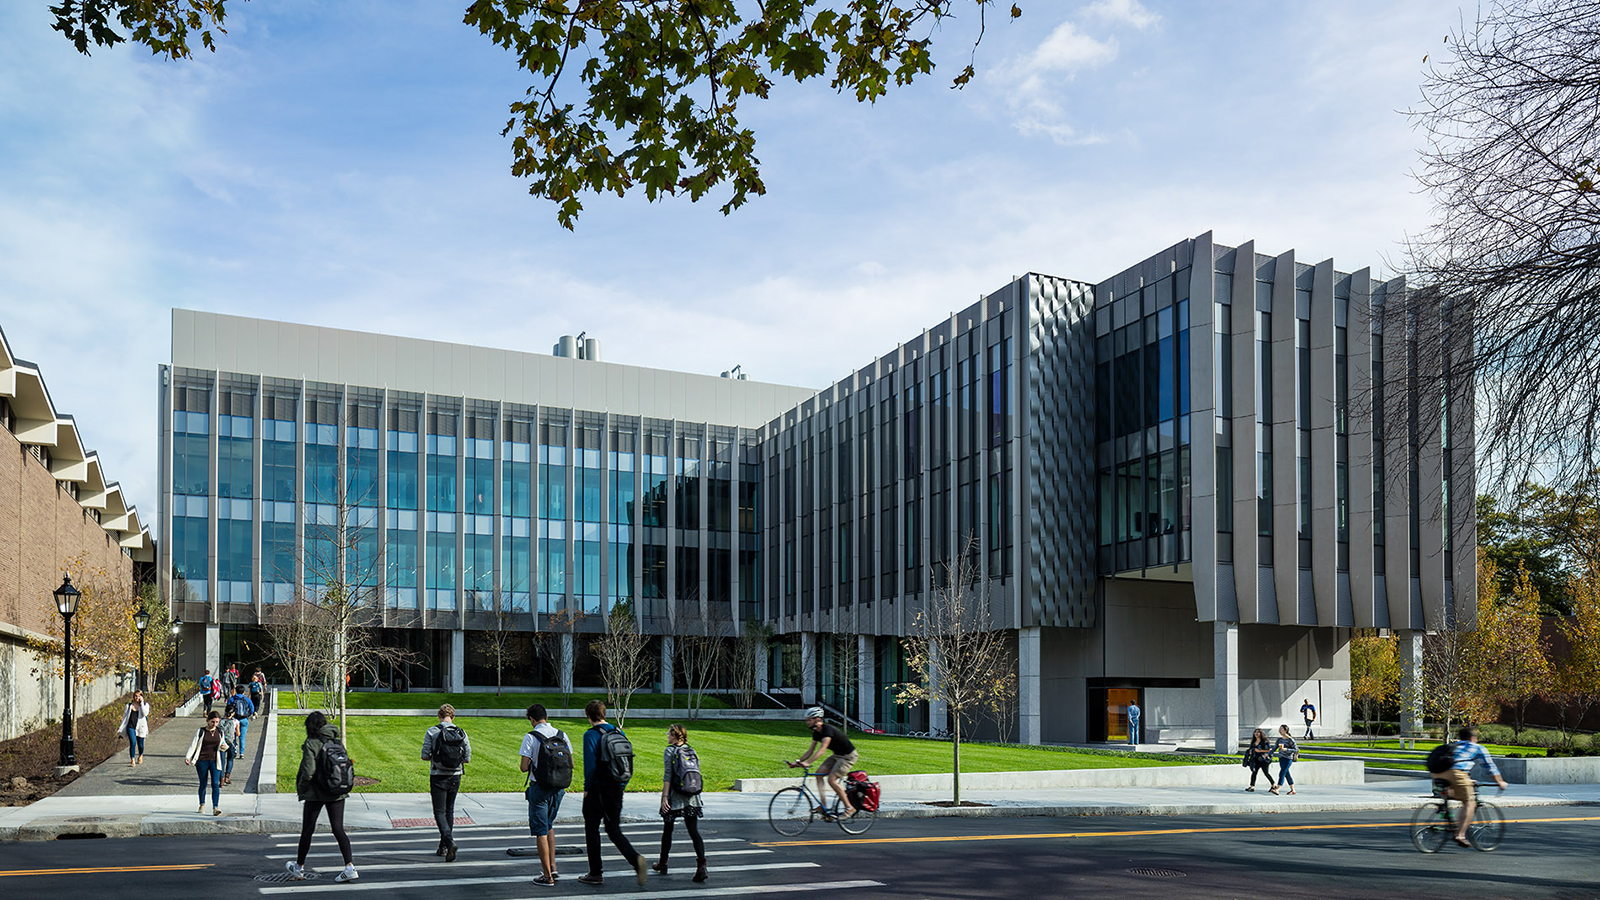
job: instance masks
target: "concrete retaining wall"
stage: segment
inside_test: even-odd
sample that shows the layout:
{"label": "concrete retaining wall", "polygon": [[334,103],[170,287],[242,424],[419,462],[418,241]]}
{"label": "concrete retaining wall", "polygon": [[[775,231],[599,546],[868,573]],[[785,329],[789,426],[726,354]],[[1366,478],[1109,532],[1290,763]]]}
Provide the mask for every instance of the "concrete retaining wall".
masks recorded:
{"label": "concrete retaining wall", "polygon": [[[1600,757],[1516,758],[1499,757],[1496,762],[1507,782],[1518,784],[1591,784],[1600,782]],[[1297,772],[1297,768],[1290,770]]]}
{"label": "concrete retaining wall", "polygon": [[[1122,768],[974,773],[962,773],[963,790],[1034,790],[1068,788],[1218,786],[1238,786],[1248,782],[1248,770],[1238,764],[1218,764]],[[1325,785],[1358,785],[1364,783],[1363,765],[1359,761],[1305,761],[1294,764],[1291,771],[1297,783]],[[948,791],[953,789],[953,779],[950,773],[906,775],[882,775],[873,777],[885,791]],[[797,777],[738,779],[733,789],[743,792],[771,792],[796,783]]]}
{"label": "concrete retaining wall", "polygon": [[[723,709],[701,711],[697,718],[701,720],[738,720],[803,722],[803,712],[795,710],[772,710]],[[437,717],[437,706],[426,709],[346,709],[346,716],[390,716]],[[627,711],[627,719],[674,720],[684,722],[693,722],[682,709],[639,709]],[[456,709],[457,717],[485,717],[524,718],[525,709]],[[548,709],[549,718],[584,719],[586,714],[583,710]],[[283,709],[282,714],[286,716],[304,716],[313,710]],[[609,710],[608,719],[615,718],[615,710]]]}

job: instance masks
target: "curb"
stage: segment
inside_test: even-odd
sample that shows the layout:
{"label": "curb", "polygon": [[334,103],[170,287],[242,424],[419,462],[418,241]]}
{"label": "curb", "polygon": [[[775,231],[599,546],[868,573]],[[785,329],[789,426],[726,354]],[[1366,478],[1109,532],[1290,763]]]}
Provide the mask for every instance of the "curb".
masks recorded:
{"label": "curb", "polygon": [[278,696],[274,688],[271,699],[271,705],[261,740],[263,740],[261,761],[257,773],[257,794],[275,794],[277,790],[277,739],[278,717]]}

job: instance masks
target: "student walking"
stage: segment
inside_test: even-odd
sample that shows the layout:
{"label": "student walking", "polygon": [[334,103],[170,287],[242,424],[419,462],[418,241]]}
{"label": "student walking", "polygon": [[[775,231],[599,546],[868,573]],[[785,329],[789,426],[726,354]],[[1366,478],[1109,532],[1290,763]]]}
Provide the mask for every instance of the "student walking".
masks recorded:
{"label": "student walking", "polygon": [[1269,791],[1275,795],[1279,793],[1279,788],[1287,783],[1289,787],[1287,793],[1291,795],[1295,794],[1294,780],[1290,772],[1291,765],[1298,757],[1297,745],[1287,725],[1283,724],[1279,728],[1279,735],[1274,746],[1277,755],[1279,768],[1278,781]]}
{"label": "student walking", "polygon": [[692,842],[696,857],[696,870],[692,880],[699,884],[707,879],[705,847],[697,824],[703,813],[702,792],[703,782],[697,754],[688,743],[685,726],[673,723],[669,728],[663,759],[663,783],[660,808],[663,821],[659,860],[651,869],[662,875],[668,874],[668,858],[672,843],[675,819],[681,817]]}
{"label": "student walking", "polygon": [[230,664],[229,668],[223,672],[222,677],[224,691],[226,696],[231,696],[234,692],[234,687],[237,686],[239,674],[236,662]]}
{"label": "student walking", "polygon": [[148,723],[150,708],[142,692],[136,690],[131,701],[126,705],[117,732],[128,739],[129,747],[130,768],[142,764],[145,739],[148,734]]}
{"label": "student walking", "polygon": [[424,736],[421,751],[421,759],[430,762],[430,793],[433,812],[441,840],[436,855],[444,856],[447,862],[455,862],[458,850],[453,838],[454,807],[465,765],[471,761],[471,747],[466,732],[454,723],[455,708],[446,702],[438,710],[438,724],[428,729]]}
{"label": "student walking", "polygon": [[525,792],[529,807],[529,832],[534,837],[543,872],[533,883],[543,886],[554,886],[559,877],[555,865],[553,826],[566,788],[571,784],[573,768],[571,746],[566,735],[549,724],[547,710],[542,704],[532,704],[525,712],[531,728],[523,740],[520,751],[520,767],[530,777]]}
{"label": "student walking", "polygon": [[251,702],[257,711],[265,711],[264,706],[266,699],[266,681],[261,669],[257,668],[251,677],[248,685]]}
{"label": "student walking", "polygon": [[582,883],[596,885],[603,884],[600,833],[602,823],[611,842],[635,870],[639,887],[645,886],[647,878],[647,860],[637,853],[621,829],[620,822],[625,786],[632,776],[633,754],[631,744],[621,730],[605,721],[606,706],[601,700],[591,700],[586,706],[586,715],[592,726],[585,733],[583,747],[584,782],[583,811],[589,871],[577,879]]}
{"label": "student walking", "polygon": [[205,669],[204,673],[198,682],[198,690],[203,702],[204,710],[207,715],[211,713],[214,700],[213,690],[216,682],[209,669]]}
{"label": "student walking", "polygon": [[220,720],[219,728],[224,735],[224,739],[231,749],[222,753],[220,763],[222,785],[226,786],[231,784],[231,773],[235,762],[238,758],[237,745],[239,734],[239,723],[231,715],[232,703]]}
{"label": "student walking", "polygon": [[1300,712],[1303,718],[1305,725],[1305,731],[1303,739],[1314,739],[1313,726],[1317,718],[1317,710],[1307,697],[1303,702]]}
{"label": "student walking", "polygon": [[1273,745],[1262,728],[1255,728],[1246,753],[1246,764],[1250,769],[1250,783],[1245,791],[1254,792],[1258,775],[1265,774],[1270,789],[1273,785],[1273,780],[1269,769],[1271,764]]}
{"label": "student walking", "polygon": [[230,748],[220,728],[220,713],[213,711],[207,714],[203,727],[198,729],[185,755],[185,764],[195,766],[199,779],[199,813],[205,813],[205,798],[208,781],[211,788],[213,816],[220,815],[220,775],[219,762],[222,754],[227,753]]}
{"label": "student walking", "polygon": [[235,693],[230,699],[227,707],[238,728],[238,740],[236,754],[236,758],[240,758],[244,755],[249,722],[255,716],[256,708],[250,697],[246,693],[244,685],[238,685],[235,689]]}
{"label": "student walking", "polygon": [[331,831],[341,852],[344,864],[343,870],[334,880],[341,883],[355,881],[359,877],[354,866],[350,842],[343,825],[345,802],[354,779],[354,773],[337,727],[329,723],[322,711],[314,711],[306,716],[305,727],[307,736],[302,745],[302,758],[296,778],[297,797],[304,805],[296,860],[286,863],[286,869],[293,880],[304,880],[305,864],[319,815],[325,808]]}

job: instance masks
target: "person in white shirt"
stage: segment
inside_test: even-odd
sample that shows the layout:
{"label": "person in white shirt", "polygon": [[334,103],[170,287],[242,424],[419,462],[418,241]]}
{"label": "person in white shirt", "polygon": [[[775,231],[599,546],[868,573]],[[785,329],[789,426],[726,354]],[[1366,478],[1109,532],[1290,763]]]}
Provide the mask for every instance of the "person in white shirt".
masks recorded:
{"label": "person in white shirt", "polygon": [[126,704],[121,722],[118,727],[118,733],[129,740],[130,768],[142,764],[145,739],[148,735],[148,723],[150,708],[141,691],[135,691],[132,700]]}
{"label": "person in white shirt", "polygon": [[[554,840],[553,828],[565,789],[564,785],[570,785],[573,770],[571,745],[566,735],[549,724],[547,710],[542,704],[532,704],[525,712],[532,729],[525,736],[520,749],[520,768],[530,776],[525,793],[529,806],[529,829],[535,840],[543,872],[533,883],[543,886],[554,886],[559,877],[555,867]],[[550,744],[554,754],[544,754],[545,744]],[[541,771],[541,758],[546,762]],[[561,764],[563,749],[565,764]]]}

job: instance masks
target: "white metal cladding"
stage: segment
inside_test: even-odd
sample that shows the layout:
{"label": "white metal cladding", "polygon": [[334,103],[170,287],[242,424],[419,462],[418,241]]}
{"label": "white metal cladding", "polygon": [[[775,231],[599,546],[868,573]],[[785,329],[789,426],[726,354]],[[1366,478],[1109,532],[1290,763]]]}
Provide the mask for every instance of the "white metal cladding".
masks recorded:
{"label": "white metal cladding", "polygon": [[1095,625],[1096,475],[1093,417],[1095,359],[1092,287],[1086,284],[1035,274],[1026,277],[1028,319],[1026,465],[1028,514],[1027,607],[1023,612],[1023,624],[1086,627]]}

